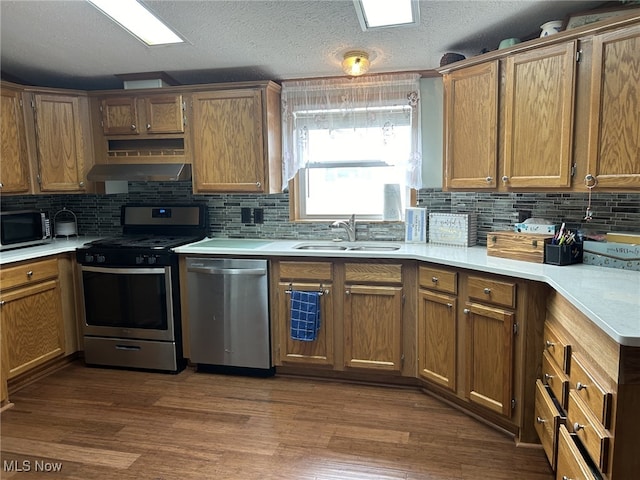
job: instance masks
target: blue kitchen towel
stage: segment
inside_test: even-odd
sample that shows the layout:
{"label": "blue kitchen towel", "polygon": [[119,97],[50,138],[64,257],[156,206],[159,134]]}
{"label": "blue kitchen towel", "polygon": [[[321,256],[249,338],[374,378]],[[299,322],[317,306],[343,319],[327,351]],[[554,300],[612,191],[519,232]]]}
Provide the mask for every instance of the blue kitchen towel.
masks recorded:
{"label": "blue kitchen towel", "polygon": [[309,292],[292,290],[291,294],[290,325],[291,323],[290,334],[292,339],[303,341],[315,341],[320,327],[320,296],[318,292]]}

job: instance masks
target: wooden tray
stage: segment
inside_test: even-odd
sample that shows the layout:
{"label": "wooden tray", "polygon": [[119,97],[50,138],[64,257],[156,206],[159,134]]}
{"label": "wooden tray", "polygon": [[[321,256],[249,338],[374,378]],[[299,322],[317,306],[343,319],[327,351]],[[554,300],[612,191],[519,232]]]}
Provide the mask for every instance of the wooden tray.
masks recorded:
{"label": "wooden tray", "polygon": [[499,231],[495,232],[489,232],[487,236],[487,255],[517,260],[539,263],[544,263],[545,240],[554,237],[550,235],[517,233],[510,231]]}

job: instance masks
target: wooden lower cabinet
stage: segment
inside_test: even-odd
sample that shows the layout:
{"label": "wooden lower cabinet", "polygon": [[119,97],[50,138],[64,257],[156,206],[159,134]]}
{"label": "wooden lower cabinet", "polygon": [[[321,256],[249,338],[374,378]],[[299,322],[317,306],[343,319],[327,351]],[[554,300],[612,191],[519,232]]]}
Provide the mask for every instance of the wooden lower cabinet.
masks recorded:
{"label": "wooden lower cabinet", "polygon": [[631,347],[618,344],[558,293],[554,292],[549,296],[544,332],[543,381],[549,385],[548,391],[553,393],[554,378],[548,378],[562,374],[564,379],[568,378],[568,398],[562,407],[567,419],[566,428],[560,427],[556,478],[624,480],[637,477],[637,473],[640,469],[640,456],[638,452],[637,433],[640,429],[640,378],[637,373],[640,362],[640,347]]}
{"label": "wooden lower cabinet", "polygon": [[363,285],[354,284],[345,286],[344,319],[344,340],[345,366],[352,368],[361,368],[400,372],[402,365],[402,286]]}
{"label": "wooden lower cabinet", "polygon": [[2,289],[0,296],[0,302],[2,313],[2,343],[4,369],[8,380],[27,372],[65,353],[65,338],[61,296],[59,287],[57,258],[24,263],[0,270]]}
{"label": "wooden lower cabinet", "polygon": [[510,418],[514,400],[513,391],[514,321],[515,313],[501,309],[468,302],[463,310],[466,317],[465,327],[467,367],[466,386],[466,394],[471,402],[477,404]]}
{"label": "wooden lower cabinet", "polygon": [[421,289],[419,293],[418,322],[418,370],[420,377],[433,382],[455,392],[456,388],[457,326],[457,297],[449,294],[443,294]]}
{"label": "wooden lower cabinet", "polygon": [[[283,261],[272,263],[272,274],[277,282],[276,297],[272,311],[275,316],[276,337],[274,357],[277,365],[297,365],[332,368],[334,364],[334,307],[333,266],[331,262],[323,261]],[[321,292],[320,303],[320,327],[315,341],[302,341],[292,339],[290,334],[291,324],[290,318],[291,298],[290,294],[292,290]]]}

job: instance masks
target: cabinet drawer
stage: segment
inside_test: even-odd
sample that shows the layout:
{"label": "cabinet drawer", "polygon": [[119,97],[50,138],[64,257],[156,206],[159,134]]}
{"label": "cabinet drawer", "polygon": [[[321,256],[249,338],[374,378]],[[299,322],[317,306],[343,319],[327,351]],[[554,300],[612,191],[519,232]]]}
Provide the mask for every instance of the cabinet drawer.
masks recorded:
{"label": "cabinet drawer", "polygon": [[419,269],[419,278],[420,286],[429,289],[453,294],[457,294],[457,273],[441,269],[429,267],[421,267]]}
{"label": "cabinet drawer", "polygon": [[599,480],[601,477],[585,459],[575,439],[575,436],[570,434],[565,426],[562,424],[559,428],[558,443],[558,450],[556,479],[589,480]]}
{"label": "cabinet drawer", "polygon": [[345,278],[346,282],[365,282],[388,283],[402,283],[402,266],[399,264],[373,264],[347,263],[345,266]]}
{"label": "cabinet drawer", "polygon": [[555,470],[557,462],[557,439],[559,426],[566,423],[566,418],[562,412],[562,408],[551,395],[547,387],[539,380],[536,381],[535,404],[535,428],[541,441],[543,448],[552,467]]}
{"label": "cabinet drawer", "polygon": [[557,398],[563,408],[566,408],[569,388],[569,379],[565,373],[558,367],[550,355],[546,352],[543,353],[542,368],[542,377],[544,384],[548,385],[556,398]]}
{"label": "cabinet drawer", "polygon": [[585,363],[581,361],[574,354],[572,357],[572,369],[570,377],[570,388],[575,389],[576,395],[580,398],[602,425],[605,429],[610,427],[610,416],[612,399],[612,395],[597,383],[585,367]]}
{"label": "cabinet drawer", "polygon": [[508,282],[473,276],[469,276],[468,281],[468,297],[484,302],[487,302],[511,308],[515,308],[516,304],[516,283]]}
{"label": "cabinet drawer", "polygon": [[47,279],[56,278],[58,275],[58,266],[56,258],[28,263],[23,264],[6,268],[3,267],[0,271],[0,283],[2,290],[4,290],[24,285],[36,283]]}
{"label": "cabinet drawer", "polygon": [[588,408],[578,397],[576,392],[572,390],[569,394],[567,413],[567,420],[570,427],[584,445],[591,458],[601,470],[606,470],[610,441],[610,437],[608,433],[602,426],[598,420],[593,417]]}
{"label": "cabinet drawer", "polygon": [[329,262],[280,262],[280,279],[299,279],[318,280],[331,281],[333,277],[332,272],[332,264]]}
{"label": "cabinet drawer", "polygon": [[570,370],[571,345],[564,341],[554,329],[549,324],[545,324],[543,338],[545,352],[549,354],[563,371],[568,374]]}

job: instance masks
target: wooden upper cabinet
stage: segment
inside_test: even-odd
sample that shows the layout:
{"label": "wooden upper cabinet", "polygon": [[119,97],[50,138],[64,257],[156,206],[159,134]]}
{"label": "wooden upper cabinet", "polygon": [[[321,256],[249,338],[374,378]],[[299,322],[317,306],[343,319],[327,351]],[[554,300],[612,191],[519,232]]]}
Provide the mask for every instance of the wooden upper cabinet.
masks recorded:
{"label": "wooden upper cabinet", "polygon": [[36,132],[36,149],[37,153],[40,191],[45,192],[76,192],[85,190],[84,169],[85,148],[84,127],[85,122],[81,117],[80,102],[88,99],[73,95],[43,94],[35,92],[33,101]]}
{"label": "wooden upper cabinet", "polygon": [[153,94],[147,95],[113,96],[103,98],[100,103],[100,107],[102,114],[102,127],[105,135],[129,135],[184,133],[184,107],[182,95],[178,94]]}
{"label": "wooden upper cabinet", "polygon": [[143,97],[145,107],[146,121],[144,127],[148,133],[152,134],[161,133],[184,133],[184,105],[182,95],[153,95]]}
{"label": "wooden upper cabinet", "polygon": [[0,89],[1,99],[1,151],[2,167],[0,171],[0,193],[28,193],[30,189],[29,160],[26,143],[25,125],[21,92],[4,86]]}
{"label": "wooden upper cabinet", "polygon": [[504,160],[501,180],[506,188],[555,188],[571,186],[574,99],[577,40],[536,49],[507,57],[505,63],[504,127]]}
{"label": "wooden upper cabinet", "polygon": [[[593,36],[591,91],[590,103],[591,107],[589,128],[587,176],[591,175],[597,183],[597,187],[608,188],[640,188],[640,53],[640,24],[626,29]],[[594,185],[593,180],[584,179],[588,185]]]}
{"label": "wooden upper cabinet", "polygon": [[497,146],[498,128],[498,60],[473,66],[452,72],[444,77],[445,114],[445,184],[446,188],[465,189],[493,189],[498,185],[496,180],[498,156]]}
{"label": "wooden upper cabinet", "polygon": [[265,192],[265,164],[262,93],[260,89],[246,89],[222,90],[193,94],[193,110],[194,190],[201,193],[208,192]]}
{"label": "wooden upper cabinet", "polygon": [[134,96],[127,96],[125,97],[110,97],[101,100],[102,124],[104,135],[136,135],[140,133],[138,119],[136,100]]}

